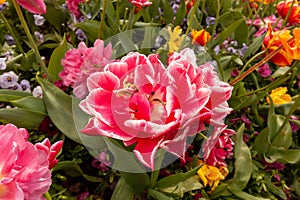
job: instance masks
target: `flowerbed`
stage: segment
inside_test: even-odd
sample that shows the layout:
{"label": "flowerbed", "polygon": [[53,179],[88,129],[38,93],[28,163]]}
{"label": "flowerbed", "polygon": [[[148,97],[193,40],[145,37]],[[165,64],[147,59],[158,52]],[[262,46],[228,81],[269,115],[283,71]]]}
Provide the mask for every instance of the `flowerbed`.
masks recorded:
{"label": "flowerbed", "polygon": [[300,7],[297,0],[280,1],[236,0],[225,1],[185,0],[117,0],[113,1],[73,0],[62,1],[38,0],[0,0],[0,154],[0,199],[203,199],[300,199],[300,179],[299,114],[300,98],[299,94],[300,78],[299,62],[300,56]]}

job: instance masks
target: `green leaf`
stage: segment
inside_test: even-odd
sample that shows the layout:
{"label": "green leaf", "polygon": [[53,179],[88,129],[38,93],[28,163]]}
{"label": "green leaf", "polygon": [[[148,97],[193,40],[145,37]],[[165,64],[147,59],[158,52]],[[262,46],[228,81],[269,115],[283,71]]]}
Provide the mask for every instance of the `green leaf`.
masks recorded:
{"label": "green leaf", "polygon": [[132,173],[121,171],[120,172],[121,176],[124,178],[126,182],[130,187],[134,193],[140,196],[144,190],[148,188],[150,185],[150,180],[148,175],[146,174],[148,173]]}
{"label": "green leaf", "polygon": [[218,35],[214,40],[210,40],[207,44],[207,46],[210,50],[214,48],[216,46],[220,44],[228,38],[237,28],[237,27],[241,25],[241,23],[244,23],[245,21],[244,19],[240,19],[236,21],[229,26]]}
{"label": "green leaf", "polygon": [[175,23],[174,21],[174,26],[180,25],[181,24],[183,20],[186,15],[187,10],[186,7],[185,0],[181,0],[181,2],[179,8],[177,9]]}
{"label": "green leaf", "polygon": [[181,182],[182,182],[196,174],[199,169],[200,169],[201,165],[200,165],[195,168],[187,172],[183,173],[178,173],[164,178],[160,180],[156,183],[156,187],[159,188],[165,188],[174,186]]}
{"label": "green leaf", "polygon": [[163,10],[163,12],[166,23],[167,24],[171,23],[173,20],[174,14],[172,9],[170,5],[170,2],[167,0],[162,0],[160,1],[161,5],[160,5]]}
{"label": "green leaf", "polygon": [[266,128],[262,130],[258,136],[256,137],[254,142],[253,149],[254,150],[260,155],[266,152],[267,152],[268,149],[271,144],[269,138],[269,129],[267,126]]}
{"label": "green leaf", "polygon": [[1,89],[0,92],[0,101],[6,102],[10,102],[16,100],[21,99],[28,96],[32,96],[32,94],[30,93],[20,91],[12,90]]}
{"label": "green leaf", "polygon": [[16,99],[18,100],[11,101],[12,105],[17,107],[33,111],[41,113],[45,115],[47,115],[46,109],[43,100],[40,98],[39,98],[31,96],[28,96],[21,99]]}
{"label": "green leaf", "polygon": [[257,51],[262,45],[264,39],[264,35],[257,37],[255,37],[250,45],[249,45],[247,50],[245,51],[244,56],[246,58],[250,57],[251,55],[256,53]]}
{"label": "green leaf", "polygon": [[58,77],[59,71],[60,73],[63,69],[63,67],[61,64],[61,59],[64,58],[65,54],[68,50],[72,48],[72,45],[68,44],[66,40],[66,37],[64,37],[63,41],[53,52],[50,58],[49,64],[48,67],[48,71],[51,78],[53,82],[60,79],[59,75]]}
{"label": "green leaf", "polygon": [[48,22],[57,30],[55,31],[61,32],[62,30],[62,24],[66,22],[67,15],[65,11],[67,11],[61,6],[56,6],[52,4],[47,4],[47,12],[43,15],[47,21]]}
{"label": "green leaf", "polygon": [[76,27],[82,29],[85,34],[89,40],[89,41],[93,42],[98,38],[98,34],[100,25],[100,22],[95,20],[86,20],[86,21],[79,23],[73,25]]}
{"label": "green leaf", "polygon": [[194,175],[190,177],[181,182],[180,182],[173,186],[165,188],[157,188],[161,191],[173,195],[175,194],[181,197],[183,197],[184,193],[194,190],[197,190],[203,188],[203,185],[201,184],[197,175]]}
{"label": "green leaf", "polygon": [[134,196],[134,194],[130,187],[129,186],[126,182],[124,178],[123,179],[122,175],[118,182],[116,186],[112,195],[111,200],[121,200],[119,199],[126,200],[132,200]]}
{"label": "green leaf", "polygon": [[114,158],[115,162],[112,163],[111,167],[114,169],[119,170],[121,175],[125,180],[127,184],[128,184],[135,194],[140,195],[146,189],[150,186],[150,179],[146,172],[145,173],[146,170],[136,158],[136,157],[130,150],[130,152],[125,149],[118,141],[104,137],[102,137],[105,142],[107,147],[112,154]]}
{"label": "green leaf", "polygon": [[46,108],[49,116],[57,128],[64,134],[71,139],[79,143],[81,143],[74,121],[72,110],[72,101],[73,101],[72,97],[66,94],[61,90],[54,85],[46,81],[39,78],[37,78],[38,83],[39,82],[43,89],[43,97]]}
{"label": "green leaf", "polygon": [[0,121],[3,123],[11,123],[16,125],[16,126],[28,129],[37,129],[40,123],[41,123],[45,116],[44,114],[20,108],[2,108],[4,109],[0,109]]}
{"label": "green leaf", "polygon": [[103,182],[103,179],[98,177],[87,175],[82,171],[78,164],[73,161],[61,161],[51,170],[54,171],[52,172],[61,170],[63,171],[68,175],[72,177],[76,177],[83,176],[87,181],[94,182]]}
{"label": "green leaf", "polygon": [[298,149],[291,149],[287,150],[283,148],[277,147],[272,146],[268,152],[267,157],[264,158],[271,163],[279,160],[289,163],[293,163],[292,164],[296,163],[300,161],[300,150]]}
{"label": "green leaf", "polygon": [[242,199],[249,200],[268,200],[268,199],[261,197],[257,197],[249,194],[240,190],[238,190],[234,188],[229,188],[232,193],[238,197]]}
{"label": "green leaf", "polygon": [[150,188],[148,190],[148,195],[154,198],[154,199],[163,200],[173,200],[173,198],[171,197],[169,197],[162,193],[158,191],[154,190]]}
{"label": "green leaf", "polygon": [[244,129],[245,125],[243,124],[238,130],[236,134],[234,152],[235,164],[234,162],[235,173],[233,178],[229,186],[231,188],[241,190],[245,188],[247,184],[250,179],[252,171],[252,160],[250,151],[247,145],[244,143],[243,138]]}
{"label": "green leaf", "polygon": [[221,184],[217,186],[217,188],[213,191],[212,192],[210,195],[211,200],[212,199],[215,199],[221,196],[230,196],[231,194],[231,193],[228,189],[228,184],[224,183],[221,183]]}
{"label": "green leaf", "polygon": [[272,182],[266,181],[264,183],[266,186],[268,191],[279,197],[281,198],[279,199],[287,199],[287,196],[286,195],[281,188],[275,186]]}

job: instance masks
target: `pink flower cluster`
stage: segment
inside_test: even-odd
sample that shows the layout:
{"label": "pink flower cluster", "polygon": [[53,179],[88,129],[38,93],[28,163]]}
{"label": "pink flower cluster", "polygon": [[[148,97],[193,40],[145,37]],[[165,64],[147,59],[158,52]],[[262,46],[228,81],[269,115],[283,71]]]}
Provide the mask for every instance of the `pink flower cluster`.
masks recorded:
{"label": "pink flower cluster", "polygon": [[234,144],[230,137],[235,134],[235,131],[230,129],[226,129],[226,125],[218,127],[215,127],[211,135],[204,143],[202,147],[203,157],[204,161],[208,164],[214,166],[227,166],[225,159],[231,158],[233,155],[233,146]]}
{"label": "pink flower cluster", "polygon": [[63,142],[60,141],[51,146],[49,140],[46,139],[45,141],[34,145],[27,140],[29,136],[27,130],[20,128],[19,130],[15,125],[9,124],[0,126],[0,200],[23,199],[43,199],[42,195],[48,191],[51,184],[51,171],[48,169],[54,167],[57,162],[55,158],[62,146]]}
{"label": "pink flower cluster", "polygon": [[102,71],[104,66],[112,61],[111,60],[112,52],[112,48],[111,43],[104,48],[104,41],[100,40],[96,40],[93,47],[88,48],[84,42],[80,42],[78,48],[74,48],[70,50],[66,53],[64,58],[62,59],[61,63],[64,68],[59,74],[60,78],[61,78],[65,86],[72,86],[74,95],[78,98],[83,99],[87,94],[87,89],[86,82],[89,75],[95,72]]}
{"label": "pink flower cluster", "polygon": [[66,0],[66,4],[69,11],[69,12],[77,17],[79,17],[81,14],[78,8],[78,5],[86,0]]}
{"label": "pink flower cluster", "polygon": [[79,104],[83,111],[92,116],[85,128],[81,131],[87,134],[105,136],[123,141],[125,146],[136,144],[133,151],[141,163],[153,170],[154,168],[154,158],[158,149],[162,148],[179,157],[184,158],[188,137],[194,136],[200,131],[205,130],[205,125],[210,124],[214,126],[222,126],[224,117],[232,111],[226,102],[230,97],[233,88],[227,83],[221,81],[214,70],[214,66],[207,64],[200,66],[196,65],[196,57],[192,49],[186,49],[179,53],[174,53],[169,58],[168,68],[165,68],[156,54],[147,56],[134,52],[129,54],[120,60],[106,65],[103,72],[92,73],[86,82],[90,94]]}

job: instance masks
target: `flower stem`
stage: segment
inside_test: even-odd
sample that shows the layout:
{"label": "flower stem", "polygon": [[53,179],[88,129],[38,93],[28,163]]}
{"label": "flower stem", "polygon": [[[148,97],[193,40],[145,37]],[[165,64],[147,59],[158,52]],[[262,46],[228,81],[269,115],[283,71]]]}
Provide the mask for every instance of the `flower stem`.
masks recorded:
{"label": "flower stem", "polygon": [[262,51],[252,57],[250,58],[252,59],[249,59],[240,72],[241,75],[244,71],[245,71],[252,61],[256,59],[258,57],[264,54],[264,52],[265,54],[267,50],[263,50],[265,51]]}
{"label": "flower stem", "polygon": [[101,35],[103,30],[104,18],[105,18],[106,6],[107,0],[104,0],[103,3],[103,10],[101,14],[101,18],[99,30],[98,35],[98,39],[101,39]]}
{"label": "flower stem", "polygon": [[16,43],[17,48],[18,48],[23,55],[25,55],[25,53],[18,39],[15,34],[15,33],[9,23],[6,18],[3,14],[4,13],[0,12],[0,16],[4,23],[7,28],[7,29],[14,39]]}
{"label": "flower stem", "polygon": [[46,192],[44,195],[44,196],[46,199],[47,200],[52,200],[52,198],[49,193],[50,192]]}
{"label": "flower stem", "polygon": [[195,16],[195,14],[199,4],[200,4],[200,0],[197,0],[190,13],[191,13],[189,19],[189,21],[188,26],[186,30],[185,35],[188,35],[189,32],[194,18]]}
{"label": "flower stem", "polygon": [[32,36],[28,26],[22,12],[20,7],[16,0],[12,0],[14,6],[18,16],[20,20],[26,34],[33,49],[36,56],[37,61],[38,63],[45,72],[48,80],[51,81],[51,79],[45,64],[42,59],[37,46]]}
{"label": "flower stem", "polygon": [[[239,76],[231,82],[230,81],[230,85],[234,85],[240,81],[255,70],[256,69],[266,62],[268,61],[278,53],[283,47],[283,45],[280,46],[275,50],[269,54],[263,59],[250,68],[245,72]],[[294,40],[294,37],[291,38],[286,42],[289,43]]]}

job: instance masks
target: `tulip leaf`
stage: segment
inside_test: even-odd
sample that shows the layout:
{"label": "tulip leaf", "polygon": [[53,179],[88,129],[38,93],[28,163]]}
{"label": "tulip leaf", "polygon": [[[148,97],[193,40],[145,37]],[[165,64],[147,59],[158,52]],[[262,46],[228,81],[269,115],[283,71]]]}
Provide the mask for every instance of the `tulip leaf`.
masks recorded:
{"label": "tulip leaf", "polygon": [[238,130],[236,134],[235,140],[234,155],[235,161],[234,165],[235,167],[235,171],[234,176],[230,183],[229,187],[232,188],[241,190],[245,188],[251,176],[252,172],[252,160],[250,151],[248,147],[243,140],[243,135],[245,126],[243,123],[240,128]]}
{"label": "tulip leaf", "polygon": [[257,197],[249,194],[240,190],[233,188],[229,188],[230,191],[236,196],[242,199],[253,200],[268,200],[268,199],[261,197]]}
{"label": "tulip leaf", "polygon": [[5,123],[11,123],[16,125],[16,126],[28,129],[37,129],[44,118],[45,116],[45,114],[24,109],[20,108],[2,108],[4,109],[0,109],[0,122]]}
{"label": "tulip leaf", "polygon": [[65,172],[66,174],[70,176],[75,177],[83,176],[87,181],[94,182],[103,182],[103,179],[98,177],[87,175],[82,171],[80,167],[76,162],[72,161],[59,161],[56,166],[52,169],[52,172],[61,170]]}
{"label": "tulip leaf", "polygon": [[134,196],[134,194],[130,187],[129,186],[126,182],[124,178],[123,179],[122,175],[118,182],[116,186],[112,195],[111,200],[121,200],[119,199],[126,200],[132,200]]}
{"label": "tulip leaf", "polygon": [[181,2],[179,8],[177,9],[175,23],[174,21],[174,26],[180,25],[181,24],[183,20],[186,15],[186,11],[187,12],[185,0],[181,0]]}
{"label": "tulip leaf", "polygon": [[155,199],[164,200],[173,200],[173,198],[171,197],[169,197],[162,193],[158,191],[154,190],[150,188],[148,190],[148,194]]}
{"label": "tulip leaf", "polygon": [[68,44],[66,40],[66,37],[64,37],[63,41],[53,52],[50,58],[49,64],[48,67],[48,71],[53,82],[54,81],[59,80],[60,78],[58,74],[63,70],[63,66],[61,64],[61,59],[64,58],[65,54],[68,50],[72,48],[72,45]]}
{"label": "tulip leaf", "polygon": [[20,91],[12,90],[1,89],[0,92],[0,101],[6,102],[10,102],[16,100],[21,99],[28,96],[32,96],[32,94],[30,93]]}
{"label": "tulip leaf", "polygon": [[66,94],[61,90],[54,85],[46,81],[39,78],[37,78],[38,83],[39,82],[43,89],[43,97],[46,108],[49,116],[57,128],[64,134],[71,139],[79,143],[81,143],[74,121],[72,109],[72,101],[73,101],[72,97]]}
{"label": "tulip leaf", "polygon": [[185,181],[187,179],[196,174],[199,169],[200,169],[201,165],[200,165],[195,168],[187,172],[183,173],[178,173],[164,178],[160,180],[156,183],[156,187],[159,188],[165,188],[174,186],[181,182]]}
{"label": "tulip leaf", "polygon": [[271,146],[270,150],[268,152],[267,157],[265,157],[266,160],[271,163],[276,161],[279,160],[290,163],[296,163],[300,161],[300,150],[298,149],[291,149],[287,150],[283,148]]}
{"label": "tulip leaf", "polygon": [[161,7],[163,10],[164,17],[166,22],[166,24],[168,24],[172,22],[174,15],[174,14],[169,1],[165,0],[161,0],[160,3],[161,3]]}
{"label": "tulip leaf", "polygon": [[203,185],[201,184],[197,175],[194,175],[190,177],[181,182],[179,182],[175,185],[171,187],[163,188],[159,188],[159,190],[163,192],[168,193],[171,195],[173,195],[175,194],[181,197],[183,197],[184,193],[194,190],[197,190],[203,188]]}
{"label": "tulip leaf", "polygon": [[39,98],[31,96],[26,96],[28,97],[24,97],[24,98],[12,101],[11,102],[12,105],[17,107],[22,108],[29,110],[31,110],[37,112],[44,113],[42,114],[47,115],[46,109],[43,100],[40,98]]}
{"label": "tulip leaf", "polygon": [[113,139],[109,139],[105,137],[103,137],[104,140],[107,146],[107,147],[112,154],[114,158],[114,162],[112,163],[111,167],[120,171],[121,176],[125,179],[126,183],[130,186],[134,193],[140,196],[142,192],[150,186],[150,179],[146,172],[146,171],[142,165],[137,160],[134,154],[134,153],[128,151],[120,144],[115,140]]}
{"label": "tulip leaf", "polygon": [[213,49],[216,46],[222,43],[237,29],[237,27],[241,25],[241,23],[245,22],[245,20],[244,19],[240,19],[234,22],[220,33],[214,40],[210,40],[207,44],[207,46],[209,49]]}
{"label": "tulip leaf", "polygon": [[244,54],[245,59],[246,58],[250,56],[256,52],[262,45],[264,39],[264,35],[257,37],[254,38],[252,42],[248,47]]}

